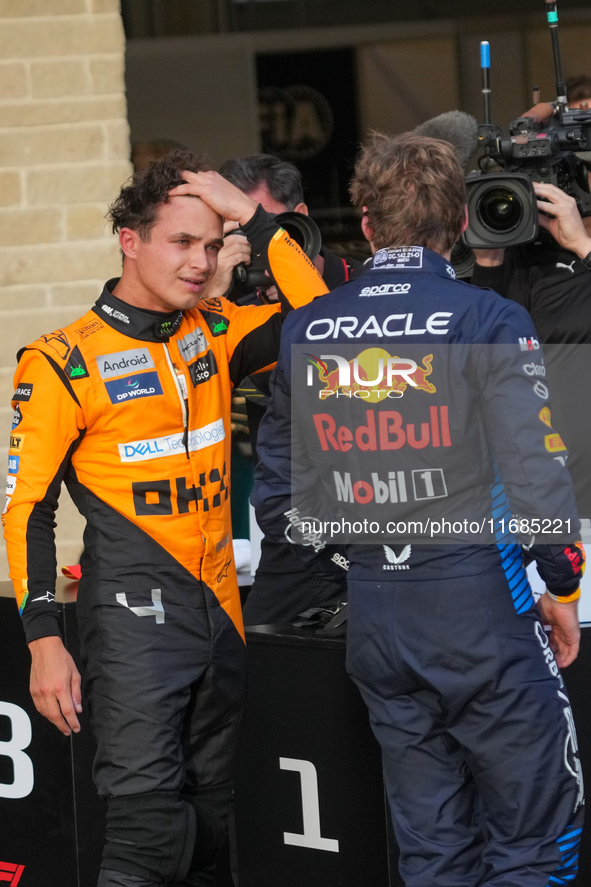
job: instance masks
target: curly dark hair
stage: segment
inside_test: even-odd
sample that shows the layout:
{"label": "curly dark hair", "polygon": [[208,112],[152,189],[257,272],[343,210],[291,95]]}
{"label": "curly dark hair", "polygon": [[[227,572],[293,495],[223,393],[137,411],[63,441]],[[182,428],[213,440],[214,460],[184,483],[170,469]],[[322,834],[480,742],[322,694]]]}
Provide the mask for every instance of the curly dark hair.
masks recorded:
{"label": "curly dark hair", "polygon": [[112,223],[113,234],[125,227],[138,231],[142,240],[149,241],[150,231],[156,220],[159,205],[169,202],[168,192],[173,188],[183,183],[182,172],[186,170],[196,172],[211,169],[211,165],[204,156],[197,155],[187,150],[173,150],[158,160],[150,164],[148,168],[135,173],[126,185],[122,187],[119,195],[110,207],[107,217]]}

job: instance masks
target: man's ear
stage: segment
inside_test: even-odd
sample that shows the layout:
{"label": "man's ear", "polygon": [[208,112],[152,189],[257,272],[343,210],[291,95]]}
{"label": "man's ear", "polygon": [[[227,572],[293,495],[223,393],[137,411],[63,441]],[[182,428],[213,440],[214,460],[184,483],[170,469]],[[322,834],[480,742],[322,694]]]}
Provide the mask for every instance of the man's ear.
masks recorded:
{"label": "man's ear", "polygon": [[464,207],[464,219],[462,224],[461,233],[463,234],[466,230],[468,226],[469,223],[468,208],[466,204]]}
{"label": "man's ear", "polygon": [[361,228],[363,234],[370,244],[372,244],[374,237],[374,232],[370,224],[364,208],[363,214],[361,218]]}
{"label": "man's ear", "polygon": [[138,232],[128,228],[121,228],[119,235],[119,240],[121,249],[125,257],[132,258],[136,258],[136,244],[139,237]]}
{"label": "man's ear", "polygon": [[304,202],[297,204],[294,208],[293,212],[294,211],[298,212],[307,216],[309,215],[309,211],[307,206]]}

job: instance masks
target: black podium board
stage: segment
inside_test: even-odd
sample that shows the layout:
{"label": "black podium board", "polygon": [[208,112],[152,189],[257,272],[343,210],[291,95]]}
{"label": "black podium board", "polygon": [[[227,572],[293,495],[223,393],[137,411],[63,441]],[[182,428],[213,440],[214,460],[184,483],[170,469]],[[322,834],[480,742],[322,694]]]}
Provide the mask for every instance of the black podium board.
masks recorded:
{"label": "black podium board", "polygon": [[[81,731],[77,736],[65,737],[52,725],[36,712],[28,690],[30,659],[11,584],[0,582],[0,884],[14,887],[95,887],[100,863],[104,825],[103,806],[96,794],[91,774],[94,746],[86,713],[81,714]],[[78,635],[74,606],[76,584],[59,580],[57,598],[62,628],[68,649],[78,660]]]}
{"label": "black podium board", "polygon": [[319,638],[306,629],[266,626],[246,631],[249,669],[249,697],[244,719],[235,786],[236,812],[236,838],[240,887],[317,887],[402,886],[392,855],[393,842],[389,839],[379,746],[370,730],[367,711],[355,686],[346,676],[344,666],[344,640]]}
{"label": "black podium board", "polygon": [[[379,747],[370,730],[367,711],[356,689],[345,673],[345,641],[315,638],[311,630],[277,626],[247,628],[250,687],[236,777],[236,823],[239,887],[358,887],[367,883],[375,887],[404,887],[397,870],[397,853],[384,798]],[[583,627],[580,657],[563,674],[571,700],[579,738],[579,751],[587,784],[591,786],[591,708],[590,703],[591,627]],[[579,873],[575,883],[583,887],[591,883],[591,821],[587,822],[582,838]]]}
{"label": "black podium board", "polygon": [[[236,791],[236,838],[239,887],[349,887],[370,884],[374,887],[401,887],[382,784],[380,750],[369,728],[367,713],[358,692],[344,672],[344,640],[319,639],[302,631],[269,628],[247,631],[250,689],[237,768]],[[86,711],[81,715],[82,733],[67,739],[35,711],[28,689],[30,660],[10,583],[0,583],[0,885],[13,887],[95,887],[101,855],[104,824],[103,805],[97,797],[90,775],[94,748]],[[580,657],[563,673],[573,707],[584,774],[591,786],[591,626],[583,628]],[[59,582],[57,598],[66,643],[74,658],[78,660],[78,636],[74,604],[76,583]],[[591,884],[591,821],[587,822],[583,835],[578,886]],[[217,887],[231,883],[227,862],[219,868]]]}

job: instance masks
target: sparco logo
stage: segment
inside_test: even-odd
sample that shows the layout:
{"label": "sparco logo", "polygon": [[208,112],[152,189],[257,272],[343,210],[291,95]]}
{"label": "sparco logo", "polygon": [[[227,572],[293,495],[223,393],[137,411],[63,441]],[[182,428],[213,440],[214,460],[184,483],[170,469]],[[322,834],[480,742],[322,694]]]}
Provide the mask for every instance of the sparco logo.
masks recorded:
{"label": "sparco logo", "polygon": [[[326,542],[322,540],[321,534],[313,531],[313,526],[319,523],[316,518],[309,516],[301,517],[298,508],[293,508],[283,513],[289,522],[284,534],[286,539],[293,544],[300,544],[307,547],[311,547],[317,552],[326,547]],[[296,532],[296,540],[291,537],[292,530]]]}
{"label": "sparco logo", "polygon": [[312,321],[305,332],[308,340],[319,340],[344,336],[351,339],[372,336],[380,338],[388,338],[400,336],[419,336],[427,333],[439,335],[448,335],[449,320],[452,316],[453,312],[436,312],[423,319],[414,319],[414,313],[400,314],[390,314],[383,320],[378,320],[375,315],[370,315],[366,320],[353,316],[348,316],[333,318],[323,318]]}
{"label": "sparco logo", "polygon": [[539,350],[540,347],[539,342],[536,338],[531,338],[519,337],[518,341],[521,351],[528,351]]}
{"label": "sparco logo", "polygon": [[350,563],[348,559],[346,559],[342,554],[336,553],[332,556],[331,561],[345,570],[348,571],[350,567]]}
{"label": "sparco logo", "polygon": [[403,294],[408,293],[411,289],[411,283],[406,283],[404,284],[385,284],[377,286],[364,287],[359,294],[362,297],[377,296],[391,294]]}
{"label": "sparco logo", "polygon": [[131,350],[104,355],[97,356],[97,367],[102,378],[111,378],[141,369],[154,368],[154,362],[148,349],[146,348],[140,348]]}

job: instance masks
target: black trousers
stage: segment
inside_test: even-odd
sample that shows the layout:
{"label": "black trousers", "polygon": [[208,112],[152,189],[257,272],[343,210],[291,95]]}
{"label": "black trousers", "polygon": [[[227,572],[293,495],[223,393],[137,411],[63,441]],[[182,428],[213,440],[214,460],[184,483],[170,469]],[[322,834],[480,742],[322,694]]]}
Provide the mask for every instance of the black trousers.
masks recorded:
{"label": "black trousers", "polygon": [[534,609],[518,615],[501,568],[480,575],[427,581],[417,575],[414,581],[349,581],[347,668],[368,706],[372,727],[383,751],[386,784],[396,837],[401,851],[400,871],[407,887],[546,887],[570,883],[576,872],[583,808],[583,783],[570,704],[545,633]]}
{"label": "black trousers", "polygon": [[[211,864],[214,852],[225,839],[239,717],[245,695],[245,650],[243,640],[209,588],[190,577],[152,570],[150,580],[127,574],[125,580],[89,582],[81,590],[78,609],[84,669],[84,697],[90,708],[92,727],[97,746],[93,775],[99,794],[108,800],[106,846],[103,867],[145,877],[159,883],[184,883],[190,872]],[[186,883],[203,883],[190,878]]]}

